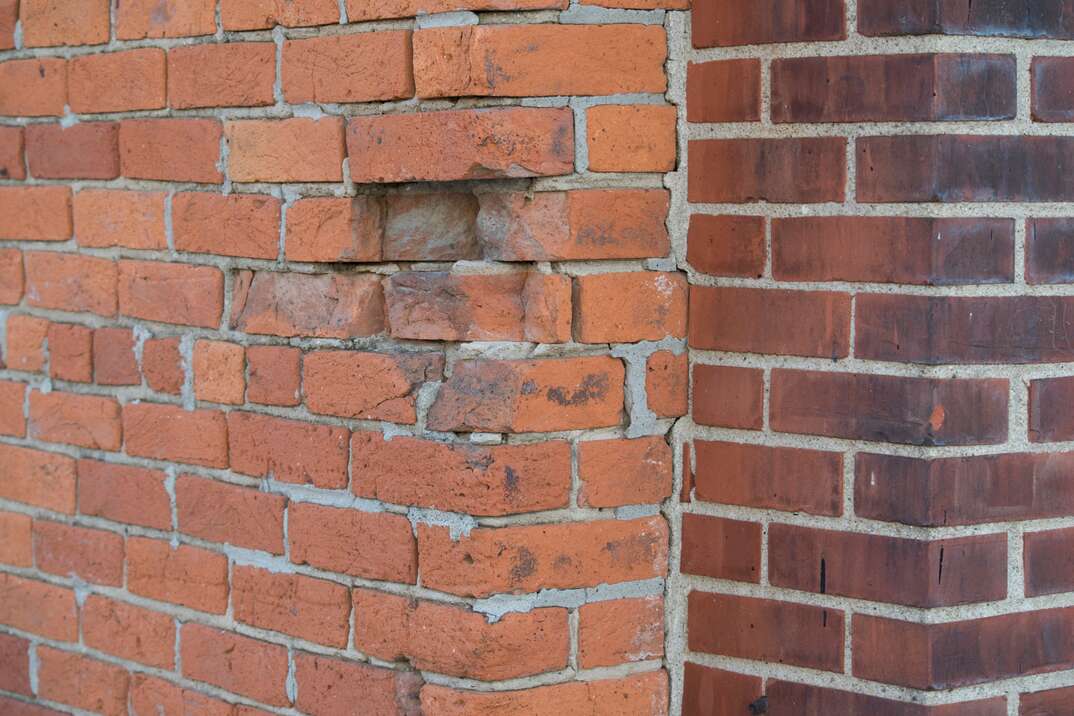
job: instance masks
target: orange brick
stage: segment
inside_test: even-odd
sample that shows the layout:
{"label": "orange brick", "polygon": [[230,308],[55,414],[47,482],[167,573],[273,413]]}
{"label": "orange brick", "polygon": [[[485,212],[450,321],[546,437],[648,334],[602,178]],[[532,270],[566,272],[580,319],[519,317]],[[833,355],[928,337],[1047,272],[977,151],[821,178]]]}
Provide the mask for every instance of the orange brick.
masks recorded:
{"label": "orange brick", "polygon": [[166,475],[159,471],[85,459],[77,462],[78,494],[78,506],[81,514],[164,530],[170,530],[172,521],[170,499],[165,486]]}
{"label": "orange brick", "polygon": [[411,62],[411,31],[379,31],[286,41],[283,48],[282,83],[284,96],[289,103],[326,102],[342,103],[383,101],[413,97],[414,89]]}
{"label": "orange brick", "polygon": [[244,403],[245,381],[244,348],[240,345],[219,341],[199,340],[195,343],[193,355],[194,389],[197,400],[221,403],[240,404]]}
{"label": "orange brick", "polygon": [[88,122],[66,127],[56,124],[35,124],[26,128],[26,154],[30,172],[35,177],[45,179],[113,179],[119,176],[118,139],[118,124],[110,122]]}
{"label": "orange brick", "polygon": [[115,316],[117,306],[116,283],[116,264],[110,260],[87,256],[49,252],[26,252],[24,256],[27,302],[34,306],[74,312],[90,312],[103,316]]}
{"label": "orange brick", "polygon": [[620,360],[604,356],[592,357],[503,361],[491,360],[466,360],[456,363],[452,376],[441,388],[427,418],[430,429],[447,431],[534,432],[592,428],[613,426],[621,423],[624,400],[624,368]]}
{"label": "orange brick", "polygon": [[187,411],[178,406],[146,403],[133,403],[123,406],[123,422],[126,439],[125,450],[129,455],[221,468],[228,466],[226,419],[223,413],[211,410],[199,410]]}
{"label": "orange brick", "polygon": [[75,494],[76,484],[75,461],[70,457],[12,445],[0,444],[0,463],[5,466],[4,479],[0,481],[0,496],[6,499],[69,514],[75,513]]}
{"label": "orange brick", "polygon": [[117,657],[164,669],[171,669],[174,665],[175,643],[175,620],[170,616],[98,595],[90,595],[83,606],[81,613],[83,639],[87,646]]}
{"label": "orange brick", "polygon": [[0,0],[0,50],[7,50],[15,48],[15,38],[16,26],[18,19],[18,0]]}
{"label": "orange brick", "polygon": [[350,22],[366,21],[370,20],[413,17],[420,14],[435,14],[463,10],[487,10],[491,11],[504,10],[562,9],[567,8],[567,0],[386,0],[374,4],[363,0],[346,0],[347,15]]}
{"label": "orange brick", "polygon": [[247,399],[251,402],[279,406],[294,406],[299,404],[301,399],[301,349],[283,346],[247,346],[246,351],[248,371]]}
{"label": "orange brick", "polygon": [[665,30],[657,26],[635,25],[580,25],[536,24],[532,25],[472,25],[419,30],[414,36],[414,68],[418,95],[422,97],[597,95],[633,93],[663,93],[667,87],[664,66],[667,54]]}
{"label": "orange brick", "polygon": [[165,51],[158,48],[141,48],[112,53],[83,55],[72,58],[68,66],[68,82],[69,102],[72,111],[85,114],[159,109],[166,106],[166,76]]}
{"label": "orange brick", "polygon": [[668,337],[684,337],[686,333],[687,299],[687,288],[685,276],[678,273],[646,272],[598,274],[580,276],[576,279],[575,334],[578,340],[585,343],[630,343],[645,340],[658,340]]}
{"label": "orange brick", "polygon": [[362,663],[297,652],[295,656],[295,674],[298,685],[297,710],[312,716],[331,716],[348,713],[358,702],[370,714],[396,714],[403,704],[416,703],[422,682],[421,676],[414,672],[375,667]]}
{"label": "orange brick", "polygon": [[275,45],[270,42],[235,42],[228,44],[205,44],[176,47],[169,50],[167,68],[169,105],[175,109],[228,106],[249,107],[271,105],[275,102],[274,87],[276,70]]}
{"label": "orange brick", "polygon": [[182,626],[180,644],[183,676],[208,683],[273,706],[286,706],[290,704],[285,687],[288,671],[288,653],[286,647],[255,640],[194,623],[187,623]]}
{"label": "orange brick", "polygon": [[65,241],[71,237],[72,231],[71,206],[71,189],[61,186],[0,186],[0,240]]}
{"label": "orange brick", "polygon": [[294,3],[289,0],[221,0],[221,17],[224,29],[230,31],[264,29],[269,29],[278,24],[287,27],[303,27],[338,23],[340,18],[338,0],[306,0],[301,3]]}
{"label": "orange brick", "polygon": [[686,414],[688,407],[688,354],[676,355],[669,351],[657,351],[648,358],[646,365],[646,390],[648,406],[658,417],[678,417]]}
{"label": "orange brick", "polygon": [[347,586],[301,575],[278,574],[253,567],[235,565],[232,575],[234,615],[238,621],[257,627],[285,633],[309,641],[339,648],[347,646],[350,626],[350,596]]}
{"label": "orange brick", "polygon": [[26,179],[24,143],[24,128],[4,126],[0,128],[0,179],[14,179],[19,180]]}
{"label": "orange brick", "polygon": [[105,716],[126,716],[129,676],[125,669],[74,653],[61,651],[41,645],[37,652],[39,661],[38,682],[38,695],[42,698],[70,705]]}
{"label": "orange brick", "polygon": [[292,503],[289,509],[288,520],[288,535],[292,562],[369,579],[414,583],[416,579],[417,561],[414,537],[409,520],[399,514],[362,512],[352,509],[340,509],[305,503]]}
{"label": "orange brick", "polygon": [[13,314],[8,317],[6,326],[7,340],[7,352],[4,357],[9,369],[33,372],[41,371],[45,365],[45,344],[50,321],[36,317],[19,314]]}
{"label": "orange brick", "polygon": [[[355,183],[433,181],[562,175],[573,171],[573,113],[567,108],[499,108],[487,109],[416,113],[352,118],[348,125],[347,138],[350,174]],[[426,140],[415,145],[414,137],[422,137]]]}
{"label": "orange brick", "polygon": [[503,592],[536,592],[542,589],[570,589],[661,577],[667,572],[668,528],[662,516],[630,520],[611,520],[474,529],[467,535],[453,541],[448,528],[418,525],[419,560],[423,586],[464,596],[484,597]]}
{"label": "orange brick", "polygon": [[217,166],[220,159],[221,125],[217,120],[209,119],[163,118],[159,119],[132,119],[122,121],[120,127],[120,157],[122,174],[129,178],[168,181],[223,184],[223,176]]}
{"label": "orange brick", "polygon": [[116,25],[117,37],[122,40],[133,40],[145,38],[165,38],[215,34],[215,0],[124,0],[117,8]]}
{"label": "orange brick", "polygon": [[319,120],[300,118],[277,120],[248,120],[227,122],[226,135],[230,145],[229,174],[232,180],[239,182],[342,182],[342,164],[344,159],[343,120],[337,117],[328,117]]}
{"label": "orange brick", "polygon": [[676,162],[676,131],[677,107],[662,105],[601,105],[587,109],[589,170],[596,172],[665,172],[674,170]]}
{"label": "orange brick", "polygon": [[400,436],[387,440],[376,432],[355,432],[351,441],[351,463],[352,487],[356,495],[402,505],[412,505],[477,515],[503,515],[566,507],[570,490],[570,450],[567,442],[557,441],[519,445],[475,446],[467,443],[449,444]]}
{"label": "orange brick", "polygon": [[92,343],[93,331],[83,326],[68,324],[50,323],[47,336],[49,355],[49,376],[55,379],[76,382],[91,382],[93,378],[92,355]]}
{"label": "orange brick", "polygon": [[121,315],[153,321],[182,324],[210,328],[218,326],[223,309],[223,274],[214,267],[140,261],[120,260],[119,265],[118,288],[119,310]]}
{"label": "orange brick", "polygon": [[168,542],[131,536],[127,543],[127,587],[131,593],[161,601],[178,604],[201,611],[222,614],[226,611],[228,600],[228,561],[226,556],[203,549],[184,545],[172,548]]}
{"label": "orange brick", "polygon": [[384,229],[383,203],[375,197],[358,196],[353,198],[315,197],[300,199],[287,209],[285,252],[288,260],[318,262],[357,262],[382,260],[381,246]]}
{"label": "orange brick", "polygon": [[0,249],[0,304],[14,305],[21,301],[24,291],[24,278],[22,254],[18,249]]}
{"label": "orange brick", "polygon": [[76,641],[78,637],[77,609],[74,592],[68,589],[0,572],[0,592],[5,598],[0,601],[0,623],[10,627],[60,641]]}
{"label": "orange brick", "polygon": [[44,393],[32,390],[29,403],[29,432],[32,437],[49,442],[62,443],[100,450],[120,450],[122,429],[120,421],[120,408],[117,402],[111,398],[58,392]]}
{"label": "orange brick", "polygon": [[93,331],[93,380],[100,385],[140,385],[141,378],[135,354],[135,339],[131,329],[121,328],[104,328]]}
{"label": "orange brick", "polygon": [[289,483],[306,484],[328,489],[346,489],[348,481],[348,439],[351,433],[345,428],[311,424],[252,413],[233,411],[228,414],[229,449],[231,469],[236,472],[257,477],[264,477]]}
{"label": "orange brick", "polygon": [[0,563],[21,567],[33,567],[32,537],[32,521],[29,516],[11,512],[0,511]]}
{"label": "orange brick", "polygon": [[26,384],[8,381],[0,381],[0,434],[24,438],[26,430],[26,419],[24,413],[24,404]]}
{"label": "orange brick", "polygon": [[177,193],[173,199],[172,217],[175,248],[180,251],[266,259],[275,259],[279,253],[281,201],[271,196],[234,194],[225,196],[203,192]]}
{"label": "orange brick", "polygon": [[583,668],[593,668],[662,658],[664,653],[664,604],[662,596],[598,602],[583,605],[579,610],[579,665]]}
{"label": "orange brick", "polygon": [[62,116],[67,102],[67,69],[65,60],[61,58],[37,58],[0,62],[0,115],[13,116]]}
{"label": "orange brick", "polygon": [[579,475],[582,485],[578,504],[590,507],[616,507],[626,505],[659,503],[671,495],[673,472],[673,458],[671,448],[661,435],[631,440],[606,440],[586,441],[579,443]]}
{"label": "orange brick", "polygon": [[74,223],[76,238],[80,246],[96,248],[119,246],[136,249],[163,249],[167,247],[164,222],[165,194],[157,192],[144,192],[84,189],[75,194],[73,202]]}
{"label": "orange brick", "polygon": [[263,712],[206,696],[196,691],[183,688],[165,680],[141,674],[132,674],[130,692],[131,716],[191,715],[206,716],[260,716]]}
{"label": "orange brick", "polygon": [[416,390],[426,380],[439,380],[443,369],[443,355],[430,353],[384,354],[344,351],[321,350],[306,354],[303,359],[303,388],[307,407],[311,412],[336,416],[387,421],[409,424],[416,423]]}
{"label": "orange brick", "polygon": [[365,589],[355,589],[353,593],[355,612],[355,647],[361,651],[389,661],[406,659],[417,669],[434,671],[449,675],[491,681],[518,677],[561,669],[567,665],[569,641],[566,609],[555,608],[536,609],[525,614],[509,614],[491,624],[481,615],[460,607],[423,600],[415,600]]}
{"label": "orange brick", "polygon": [[[30,666],[29,641],[5,634],[0,634],[0,689],[28,696],[33,696],[30,678]],[[6,709],[6,702],[0,700],[0,710]],[[4,528],[0,520],[0,536]],[[19,716],[17,710],[15,716]]]}
{"label": "orange brick", "polygon": [[246,488],[189,475],[181,475],[175,485],[176,507],[180,531],[202,539],[280,554],[284,552],[283,514],[287,501],[283,496],[265,493],[256,489]]}
{"label": "orange brick", "polygon": [[165,339],[148,339],[143,346],[142,367],[143,376],[148,386],[154,391],[178,395],[181,391],[184,380],[184,372],[181,356],[179,352],[179,338],[169,338]]}
{"label": "orange brick", "polygon": [[108,531],[83,528],[54,522],[35,520],[33,528],[35,561],[39,570],[64,576],[74,575],[89,582],[111,586],[121,586],[123,581],[124,543],[122,536]]}
{"label": "orange brick", "polygon": [[27,47],[94,45],[108,42],[110,29],[109,0],[20,0],[19,11],[23,34],[23,43]]}
{"label": "orange brick", "polygon": [[380,278],[373,274],[310,274],[264,271],[241,271],[236,274],[233,289],[230,325],[243,332],[287,337],[306,336],[343,339],[374,335],[383,332],[385,322],[383,292]]}

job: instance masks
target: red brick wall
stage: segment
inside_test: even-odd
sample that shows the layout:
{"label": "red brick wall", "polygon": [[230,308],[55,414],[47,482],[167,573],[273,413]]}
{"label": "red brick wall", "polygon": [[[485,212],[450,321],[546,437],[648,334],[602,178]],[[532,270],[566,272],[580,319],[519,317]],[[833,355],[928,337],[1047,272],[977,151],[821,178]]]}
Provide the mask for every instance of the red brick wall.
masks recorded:
{"label": "red brick wall", "polygon": [[0,0],[0,679],[0,714],[137,714],[663,714],[671,703],[663,649],[670,527],[660,506],[672,493],[677,453],[669,434],[687,408],[687,282],[671,246],[667,173],[676,169],[678,102],[668,78],[669,47],[681,48],[684,3],[679,0],[181,0]]}
{"label": "red brick wall", "polygon": [[673,705],[686,714],[908,714],[1057,716],[1074,712],[1074,624],[1072,412],[1074,225],[1071,133],[1073,72],[1074,3],[1025,0],[695,0],[687,76],[688,271],[690,276],[691,448],[683,493],[679,568],[668,597],[687,635],[673,640]]}

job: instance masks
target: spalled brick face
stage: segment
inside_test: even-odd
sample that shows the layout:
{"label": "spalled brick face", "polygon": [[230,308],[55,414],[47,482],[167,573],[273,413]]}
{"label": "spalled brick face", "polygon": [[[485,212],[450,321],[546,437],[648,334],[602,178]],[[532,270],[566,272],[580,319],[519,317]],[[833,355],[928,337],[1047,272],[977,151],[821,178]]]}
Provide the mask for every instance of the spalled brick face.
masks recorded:
{"label": "spalled brick face", "polygon": [[685,652],[673,668],[672,708],[685,714],[1062,714],[1074,706],[1067,680],[1074,664],[1067,629],[1074,503],[1067,493],[1071,455],[1070,286],[1074,273],[1070,172],[1074,37],[1071,2],[973,0],[694,0],[686,72],[687,217],[682,218],[689,283],[690,421],[683,461],[677,564],[684,593],[668,595],[685,613]]}
{"label": "spalled brick face", "polygon": [[[682,447],[676,428],[689,410],[689,286],[670,209],[683,181],[679,121],[686,111],[672,68],[685,36],[685,0],[0,0],[0,713],[237,716],[268,714],[407,716],[550,714],[666,716],[672,712],[671,660],[665,661],[673,523],[662,507],[675,492]],[[741,86],[739,113],[759,105],[759,73]]]}

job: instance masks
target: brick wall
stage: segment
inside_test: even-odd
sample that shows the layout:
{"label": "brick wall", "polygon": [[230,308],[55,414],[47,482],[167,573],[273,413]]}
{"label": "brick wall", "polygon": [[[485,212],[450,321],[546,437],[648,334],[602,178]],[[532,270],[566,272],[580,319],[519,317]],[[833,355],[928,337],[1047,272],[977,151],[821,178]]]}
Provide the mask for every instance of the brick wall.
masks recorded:
{"label": "brick wall", "polygon": [[682,0],[120,0],[0,0],[0,611],[0,713],[201,714],[659,714],[668,712],[664,601],[671,529],[660,505],[671,495],[679,448],[668,436],[687,408],[687,286],[667,227],[682,89],[668,86],[669,55],[682,51],[685,25]]}
{"label": "brick wall", "polygon": [[898,714],[1052,716],[1074,713],[1074,568],[1074,459],[1072,297],[1074,242],[1071,120],[1074,116],[1074,4],[1062,1],[951,0],[694,0],[687,78],[688,269],[690,278],[691,439],[676,544],[682,574],[673,577],[668,601],[681,625],[670,633],[674,708],[689,714]]}

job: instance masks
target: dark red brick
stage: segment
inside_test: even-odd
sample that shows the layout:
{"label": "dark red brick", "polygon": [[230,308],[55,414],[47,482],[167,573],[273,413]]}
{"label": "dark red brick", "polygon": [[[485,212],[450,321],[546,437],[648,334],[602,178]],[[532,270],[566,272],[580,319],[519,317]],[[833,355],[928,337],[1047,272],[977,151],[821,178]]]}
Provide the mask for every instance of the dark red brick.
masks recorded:
{"label": "dark red brick", "polygon": [[740,674],[704,666],[687,661],[684,665],[684,680],[682,702],[682,716],[713,716],[717,714],[749,714],[751,705],[762,697],[762,679],[758,676]]}
{"label": "dark red brick", "polygon": [[1037,284],[1074,283],[1074,218],[1039,218],[1027,220],[1026,255],[1026,282]]}
{"label": "dark red brick", "polygon": [[767,716],[828,716],[837,714],[841,716],[1007,716],[1006,697],[998,697],[985,700],[932,706],[885,699],[864,694],[778,680],[770,680],[766,686]]}
{"label": "dark red brick", "polygon": [[1037,380],[1030,382],[1029,401],[1029,439],[1033,442],[1054,442],[1074,439],[1074,411],[1069,410],[1074,398],[1074,377],[1062,377]]}
{"label": "dark red brick", "polygon": [[1037,532],[1027,532],[1024,537],[1024,547],[1025,591],[1027,596],[1037,596],[1074,591],[1074,529],[1067,528]]}
{"label": "dark red brick", "polygon": [[689,122],[741,122],[756,121],[760,120],[761,96],[761,72],[760,61],[756,59],[736,59],[701,63],[690,63],[687,68],[687,116]]}
{"label": "dark red brick", "polygon": [[846,180],[845,153],[846,140],[840,137],[816,138],[750,139],[718,139],[694,140],[689,143],[688,193],[690,201],[700,203],[741,203],[763,200],[774,203],[814,203],[843,200]]}
{"label": "dark red brick", "polygon": [[845,10],[843,0],[694,0],[692,35],[693,46],[697,48],[771,43],[810,42],[844,39],[845,35]]}
{"label": "dark red brick", "polygon": [[682,539],[681,570],[685,573],[738,581],[758,583],[760,576],[761,548],[761,524],[692,514],[682,514]]}
{"label": "dark red brick", "polygon": [[863,35],[911,35],[934,34],[995,36],[1064,39],[1074,38],[1074,3],[1069,0],[1026,0],[1014,4],[1006,0],[910,0],[906,2],[893,2],[889,0],[861,0],[858,8],[859,30]]}
{"label": "dark red brick", "polygon": [[763,428],[763,372],[759,369],[699,364],[695,364],[693,371],[693,420],[702,425],[756,430]]}
{"label": "dark red brick", "polygon": [[765,261],[765,219],[758,216],[717,216],[696,214],[690,217],[688,236],[687,259],[691,266],[704,273],[723,276],[759,277],[763,274]]}

